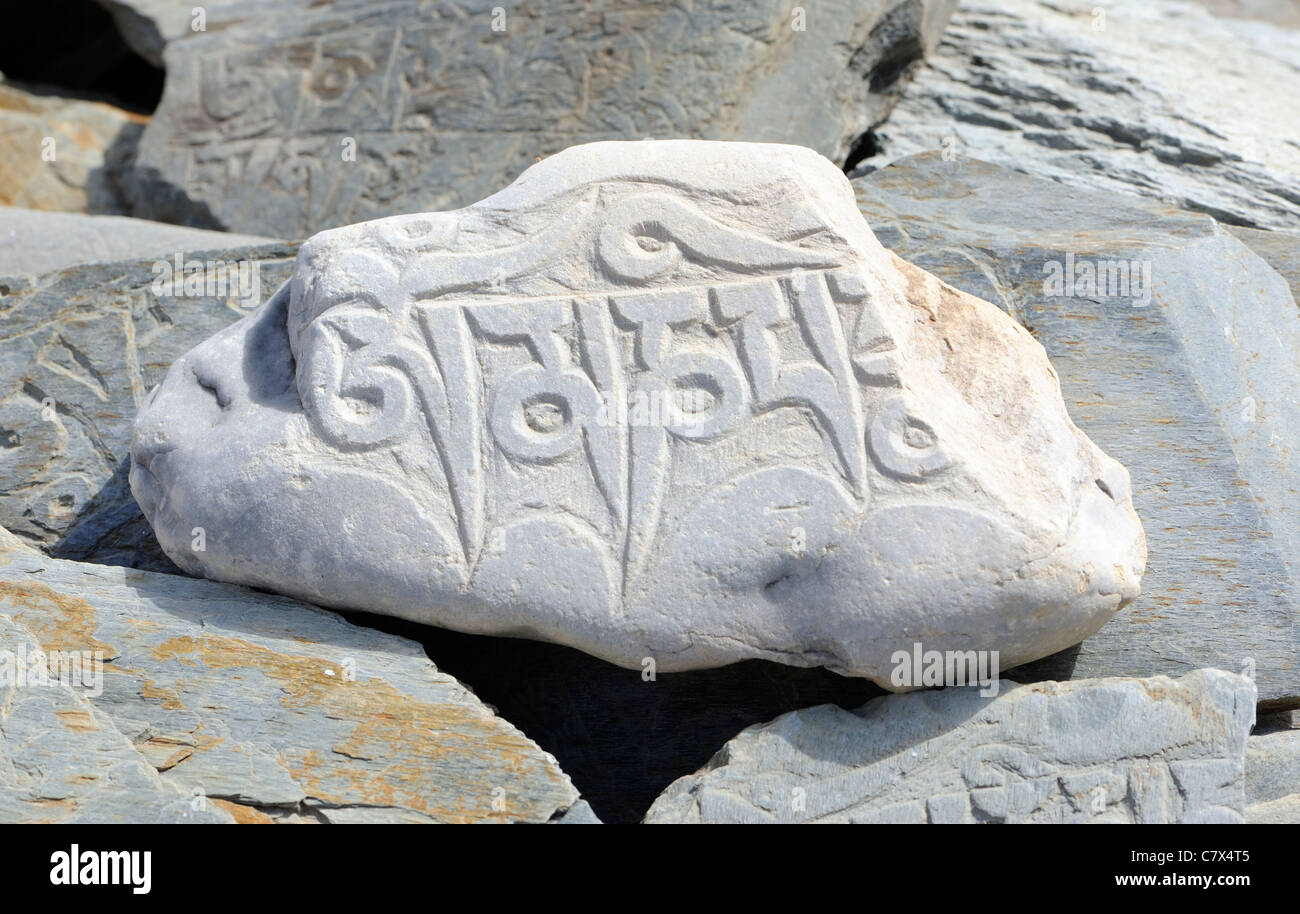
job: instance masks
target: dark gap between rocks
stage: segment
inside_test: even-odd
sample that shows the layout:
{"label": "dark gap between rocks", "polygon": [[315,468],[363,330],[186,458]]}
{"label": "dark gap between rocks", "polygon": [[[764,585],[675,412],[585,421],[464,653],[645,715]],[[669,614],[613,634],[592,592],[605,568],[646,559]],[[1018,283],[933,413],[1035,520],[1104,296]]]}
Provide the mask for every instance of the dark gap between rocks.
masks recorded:
{"label": "dark gap between rocks", "polygon": [[643,681],[641,670],[626,670],[567,647],[519,639],[468,635],[364,613],[344,613],[351,622],[421,642],[434,665],[472,689],[478,697],[553,756],[604,823],[638,823],[658,795],[675,779],[696,772],[730,739],[750,725],[767,722],[789,711],[827,703],[855,709],[885,692],[866,680],[842,677],[823,669],[801,669],[755,660],[715,669],[680,673],[658,673],[654,681]]}
{"label": "dark gap between rocks", "polygon": [[107,11],[90,0],[39,0],[12,4],[4,16],[8,40],[0,42],[0,73],[29,91],[102,101],[138,113],[152,114],[161,98],[165,73],[134,52],[126,42]]}
{"label": "dark gap between rocks", "polygon": [[853,143],[843,165],[843,171],[847,174],[851,174],[862,162],[879,154],[880,150],[876,134],[874,129],[869,129],[858,137]]}
{"label": "dark gap between rocks", "polygon": [[[568,647],[514,638],[470,635],[362,612],[343,612],[349,622],[417,641],[438,669],[456,678],[493,710],[552,755],[599,818],[607,824],[639,823],[652,803],[673,781],[701,769],[725,743],[750,725],[766,723],[790,711],[831,703],[852,710],[888,693],[867,680],[844,677],[821,668],[803,669],[755,659],[711,670],[658,674],[654,681],[644,681],[640,670],[626,670]],[[1019,683],[1070,679],[1080,648],[1078,644],[1054,655],[1000,673],[1001,677]]]}

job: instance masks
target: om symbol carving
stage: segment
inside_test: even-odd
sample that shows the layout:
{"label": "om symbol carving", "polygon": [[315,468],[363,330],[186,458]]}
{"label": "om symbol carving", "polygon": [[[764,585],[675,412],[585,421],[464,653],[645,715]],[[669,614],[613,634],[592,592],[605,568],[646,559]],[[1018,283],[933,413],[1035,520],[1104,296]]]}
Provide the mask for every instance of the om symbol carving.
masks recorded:
{"label": "om symbol carving", "polygon": [[[952,465],[936,429],[910,408],[901,380],[901,356],[870,273],[837,267],[828,251],[769,240],[723,224],[668,194],[641,194],[609,204],[594,235],[596,264],[616,285],[603,290],[518,299],[499,294],[499,286],[577,241],[602,202],[598,193],[580,199],[577,220],[555,219],[532,237],[493,251],[457,252],[455,217],[411,217],[386,224],[379,237],[386,249],[417,259],[421,269],[407,273],[388,266],[388,284],[379,290],[312,282],[305,311],[298,387],[314,426],[328,443],[344,451],[393,446],[425,428],[445,478],[467,560],[472,564],[482,546],[486,496],[483,476],[491,446],[511,462],[545,468],[580,457],[621,536],[625,587],[654,543],[676,451],[739,433],[754,417],[794,407],[808,416],[825,444],[828,465],[860,505],[870,497],[870,466],[893,481],[913,484],[932,480]],[[654,421],[629,421],[624,414],[629,397],[660,406]],[[725,271],[725,278],[666,279],[688,265]]]}

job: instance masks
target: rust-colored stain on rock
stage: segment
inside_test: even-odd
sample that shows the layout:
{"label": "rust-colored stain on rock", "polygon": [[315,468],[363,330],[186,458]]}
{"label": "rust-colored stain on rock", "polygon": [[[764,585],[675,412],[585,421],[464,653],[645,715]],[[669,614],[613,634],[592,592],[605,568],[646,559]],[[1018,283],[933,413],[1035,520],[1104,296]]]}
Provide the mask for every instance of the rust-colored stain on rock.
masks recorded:
{"label": "rust-colored stain on rock", "polygon": [[61,592],[40,582],[26,581],[22,583],[0,582],[0,608],[10,608],[14,618],[37,638],[45,651],[102,651],[105,659],[117,657],[117,651],[111,646],[95,638],[97,627],[95,608],[84,600]]}
{"label": "rust-colored stain on rock", "polygon": [[[327,804],[407,808],[445,822],[506,821],[528,812],[511,807],[510,783],[517,778],[542,774],[559,787],[565,780],[558,770],[538,757],[537,749],[521,734],[505,726],[485,709],[421,701],[378,678],[350,681],[323,673],[337,664],[324,658],[283,654],[243,639],[216,635],[174,637],[154,647],[154,659],[188,661],[212,670],[259,672],[278,683],[282,707],[299,710],[315,710],[332,720],[349,722],[350,734],[334,745],[328,758],[316,751],[284,747],[280,752],[282,763],[307,794]],[[455,790],[431,791],[430,771],[440,770],[443,785],[450,770],[464,770],[464,777]],[[385,760],[384,777],[376,779],[373,763],[377,759]]]}
{"label": "rust-colored stain on rock", "polygon": [[76,709],[72,710],[59,710],[54,713],[59,719],[60,723],[67,729],[78,732],[92,732],[100,729],[93,716],[89,711]]}
{"label": "rust-colored stain on rock", "polygon": [[255,808],[227,800],[216,798],[209,798],[209,802],[231,815],[237,824],[274,824],[272,817]]}

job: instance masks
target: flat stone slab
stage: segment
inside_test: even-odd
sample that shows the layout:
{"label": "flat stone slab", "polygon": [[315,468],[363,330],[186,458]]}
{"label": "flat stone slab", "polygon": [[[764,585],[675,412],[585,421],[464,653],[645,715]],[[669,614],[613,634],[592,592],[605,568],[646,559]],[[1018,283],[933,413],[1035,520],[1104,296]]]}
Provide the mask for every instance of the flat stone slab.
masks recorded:
{"label": "flat stone slab", "polygon": [[1229,225],[1224,226],[1286,279],[1291,288],[1293,298],[1300,304],[1300,233],[1281,231],[1261,230]]}
{"label": "flat stone slab", "polygon": [[515,0],[454,6],[411,0],[338,0],[325,6],[313,0],[208,4],[203,32],[155,0],[114,0],[108,5],[145,53],[161,44],[168,82],[123,185],[138,217],[298,239],[327,228],[398,213],[448,209],[472,203],[506,185],[538,158],[593,140],[691,137],[798,143],[844,162],[854,141],[887,113],[914,62],[938,38],[956,0],[829,0],[796,8],[783,1],[721,5],[623,4],[614,9],[566,0]]}
{"label": "flat stone slab", "polygon": [[1243,762],[1247,737],[1254,721],[1255,689],[1247,678],[1219,670],[1198,670],[1180,678],[1110,679],[1019,685],[1005,680],[997,697],[982,697],[977,689],[959,688],[878,698],[854,712],[828,705],[789,713],[767,724],[750,727],[728,743],[703,770],[672,784],[647,812],[646,823],[948,823],[971,822],[1076,823],[1242,822],[1244,805]]}
{"label": "flat stone slab", "polygon": [[17,657],[27,658],[42,650],[38,641],[11,617],[0,614],[0,744],[0,821],[6,824],[143,822],[177,824],[191,822],[234,823],[232,816],[218,805],[182,793],[165,781],[113,724],[112,720],[69,684],[35,685],[24,683],[15,675]]}
{"label": "flat stone slab", "polygon": [[[956,287],[992,301],[1023,324],[1047,348],[1073,420],[1109,453],[1122,455],[1132,475],[1134,503],[1144,523],[1150,556],[1140,598],[1072,653],[1037,665],[1021,674],[1029,679],[1170,674],[1206,666],[1255,672],[1262,710],[1300,706],[1300,589],[1295,573],[1300,564],[1300,467],[1292,456],[1300,450],[1300,314],[1286,281],[1214,220],[1127,195],[1072,188],[966,158],[926,153],[855,180],[860,207],[883,245]],[[1088,287],[1088,268],[1116,277],[1122,263],[1150,281]],[[1071,268],[1071,286],[1048,286]]]}
{"label": "flat stone slab", "polygon": [[172,260],[174,253],[275,244],[274,239],[207,231],[119,216],[51,212],[0,206],[0,276],[19,274],[43,274],[80,264],[143,259]]}
{"label": "flat stone slab", "polygon": [[28,677],[10,691],[0,735],[0,817],[7,821],[148,821],[188,817],[193,809],[223,820],[272,821],[545,822],[573,806],[578,795],[553,758],[481,703],[456,680],[438,671],[414,642],[349,624],[334,614],[282,598],[201,580],[47,558],[0,530],[0,650],[5,658],[37,646],[49,656],[99,655],[101,679],[97,685],[83,675],[62,686],[41,685]]}
{"label": "flat stone slab", "polygon": [[[910,154],[931,151],[967,156],[1060,182],[1062,195],[1083,188],[1139,194],[1185,210],[1207,213],[1228,224],[1300,231],[1300,195],[1295,178],[1300,171],[1300,93],[1290,90],[1300,69],[1300,37],[1293,4],[1283,5],[1289,16],[1268,16],[1275,4],[1248,4],[1249,9],[1177,0],[1129,0],[1101,5],[1089,0],[968,0],[953,17],[942,42],[918,71],[875,138],[878,153],[863,164],[878,167]],[[1245,20],[1251,12],[1279,22]]]}
{"label": "flat stone slab", "polygon": [[1053,370],[1031,335],[989,303],[961,293],[886,252],[867,230],[842,171],[809,149],[771,144],[652,141],[580,145],[536,165],[504,191],[461,211],[388,218],[319,234],[302,246],[292,279],[260,309],[179,359],[141,407],[132,442],[131,487],[169,557],[190,573],[473,633],[523,636],[569,645],[631,669],[696,670],[753,658],[832,669],[898,690],[897,651],[997,651],[1006,666],[1044,656],[1089,636],[1137,593],[1146,553],[1123,467],[1089,442],[1067,418]]}
{"label": "flat stone slab", "polygon": [[[0,342],[0,524],[22,539],[60,557],[174,572],[177,568],[163,555],[128,486],[130,427],[138,408],[175,359],[215,332],[246,315],[272,289],[289,275],[296,248],[274,243],[214,250],[176,248],[161,261],[201,264],[202,289],[155,284],[170,277],[155,270],[158,254],[146,259],[77,266],[47,274],[0,277],[0,321],[5,329]],[[255,289],[237,289],[228,273],[241,263],[257,269]],[[196,235],[204,241],[231,237],[201,232]]]}
{"label": "flat stone slab", "polygon": [[1266,730],[1262,727],[1248,739],[1245,766],[1246,816],[1249,822],[1300,824],[1300,729],[1293,726]]}

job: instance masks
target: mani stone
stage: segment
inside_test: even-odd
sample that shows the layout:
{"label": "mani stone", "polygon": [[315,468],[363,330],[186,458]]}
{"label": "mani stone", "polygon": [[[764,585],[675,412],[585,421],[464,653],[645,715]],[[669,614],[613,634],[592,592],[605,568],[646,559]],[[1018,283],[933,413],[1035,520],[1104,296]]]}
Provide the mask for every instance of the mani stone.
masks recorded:
{"label": "mani stone", "polygon": [[297,239],[323,229],[388,215],[465,206],[503,187],[539,158],[588,141],[669,137],[801,143],[843,163],[856,139],[884,118],[914,64],[938,38],[956,0],[831,0],[797,7],[784,0],[682,4],[665,0],[614,4],[569,0],[471,0],[454,4],[407,0],[220,2],[205,7],[205,28],[195,30],[191,3],[164,5],[156,0],[104,0],[137,46],[148,52],[160,45],[167,83],[123,186],[137,217]]}
{"label": "mani stone", "polygon": [[[178,569],[164,556],[132,496],[128,485],[130,426],[149,389],[157,385],[173,361],[203,340],[258,307],[265,296],[256,287],[273,290],[289,276],[296,249],[276,243],[220,248],[222,239],[238,245],[239,237],[150,225],[137,240],[152,253],[136,249],[131,256],[150,258],[79,265],[44,274],[0,276],[0,475],[0,524],[28,543],[59,557],[174,572]],[[203,294],[172,294],[186,289],[154,284],[165,276],[156,270],[159,260],[174,267],[177,253],[185,263],[202,265]],[[225,293],[216,282],[223,275],[206,264],[237,265],[243,262],[255,288],[233,290],[227,269]],[[74,248],[89,255],[99,245],[78,228],[69,232]],[[51,228],[42,217],[31,230],[25,215],[15,221],[28,236]],[[170,230],[177,233],[172,253],[165,254],[155,246]],[[0,209],[0,226],[6,225],[6,211]]]}
{"label": "mani stone", "polygon": [[1003,680],[997,697],[982,697],[978,688],[956,688],[882,697],[852,712],[829,704],[786,714],[769,723],[748,728],[724,746],[704,769],[671,785],[647,812],[645,823],[1162,823],[1238,823],[1243,821],[1243,760],[1247,736],[1254,721],[1255,689],[1246,677],[1213,669],[1194,671],[1180,678],[1104,679],[1019,685]]}
{"label": "mani stone", "polygon": [[507,189],[461,211],[394,217],[322,233],[303,243],[292,278],[259,309],[180,358],[141,406],[132,441],[131,489],[169,557],[188,573],[468,632],[557,641],[631,669],[675,672],[758,658],[866,677],[889,689],[896,650],[999,650],[1003,667],[1044,656],[1088,637],[1137,594],[1146,554],[1125,471],[1071,424],[1042,346],[996,307],[950,288],[881,248],[862,219],[842,171],[809,149],[772,144],[648,141],[578,146],[535,165]]}
{"label": "mani stone", "polygon": [[879,167],[910,154],[931,151],[976,158],[1062,183],[1061,194],[1080,188],[1141,194],[1183,209],[1210,214],[1226,224],[1300,231],[1300,92],[1294,91],[1300,67],[1300,39],[1294,4],[1250,3],[1265,21],[1248,21],[1228,4],[1189,3],[1178,0],[1125,0],[1101,5],[1089,0],[965,0],[925,64],[919,67],[888,119],[874,134],[876,153],[864,164]]}
{"label": "mani stone", "polygon": [[1051,358],[1073,421],[1107,452],[1123,456],[1133,476],[1134,503],[1144,522],[1150,555],[1140,597],[1072,654],[1053,658],[1025,673],[1031,680],[1174,674],[1205,666],[1254,673],[1263,711],[1300,707],[1300,465],[1292,456],[1300,451],[1300,311],[1285,279],[1209,216],[1182,212],[1134,195],[1074,188],[960,156],[950,161],[932,153],[909,158],[854,181],[863,213],[885,247],[964,291],[993,302],[1031,330]]}
{"label": "mani stone", "polygon": [[[553,758],[432,664],[417,643],[347,623],[333,613],[243,588],[183,577],[48,558],[0,529],[0,754],[0,821],[479,822],[545,822],[578,804],[578,794]],[[65,674],[48,684],[32,675],[36,656]],[[102,678],[86,676],[97,654]],[[579,807],[574,816],[587,820],[591,812]]]}

